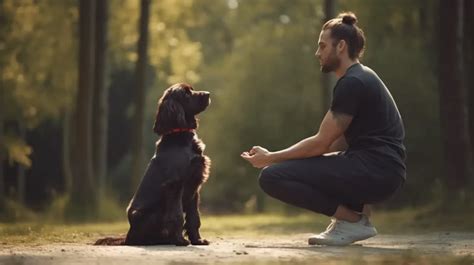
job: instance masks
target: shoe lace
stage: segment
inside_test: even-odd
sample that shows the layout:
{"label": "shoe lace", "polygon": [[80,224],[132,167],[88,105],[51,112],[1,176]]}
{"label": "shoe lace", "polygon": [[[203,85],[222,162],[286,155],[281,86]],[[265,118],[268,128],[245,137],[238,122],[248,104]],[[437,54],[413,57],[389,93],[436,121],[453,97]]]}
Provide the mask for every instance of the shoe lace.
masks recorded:
{"label": "shoe lace", "polygon": [[333,218],[331,222],[328,226],[325,232],[324,232],[325,234],[333,232],[334,234],[334,232],[339,233],[338,229],[337,231],[337,226],[340,222],[340,221],[334,218]]}
{"label": "shoe lace", "polygon": [[326,232],[327,232],[333,229],[333,227],[337,220],[334,218],[333,219],[332,217],[331,222],[327,227],[325,231]]}

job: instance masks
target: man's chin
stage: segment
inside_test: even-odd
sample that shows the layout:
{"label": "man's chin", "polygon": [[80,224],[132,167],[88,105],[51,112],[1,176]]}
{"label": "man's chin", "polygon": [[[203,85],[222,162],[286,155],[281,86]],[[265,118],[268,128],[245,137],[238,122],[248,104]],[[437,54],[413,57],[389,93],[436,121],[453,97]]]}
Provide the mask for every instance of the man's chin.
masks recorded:
{"label": "man's chin", "polygon": [[331,69],[327,67],[321,66],[320,70],[321,70],[322,73],[330,73],[332,70]]}

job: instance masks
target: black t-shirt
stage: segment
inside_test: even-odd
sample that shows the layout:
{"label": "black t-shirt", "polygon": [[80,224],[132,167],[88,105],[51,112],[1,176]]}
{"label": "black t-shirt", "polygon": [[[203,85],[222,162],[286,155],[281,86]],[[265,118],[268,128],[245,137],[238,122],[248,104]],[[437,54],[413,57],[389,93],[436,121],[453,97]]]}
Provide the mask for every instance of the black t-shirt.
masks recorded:
{"label": "black t-shirt", "polygon": [[345,75],[339,79],[334,89],[331,110],[336,113],[341,113],[352,116],[353,120],[344,134],[349,147],[347,151],[354,150],[361,150],[375,147],[386,146],[396,151],[402,161],[405,161],[405,149],[403,142],[405,135],[402,119],[395,102],[392,96],[386,86],[373,70],[359,63],[357,63],[348,68]]}

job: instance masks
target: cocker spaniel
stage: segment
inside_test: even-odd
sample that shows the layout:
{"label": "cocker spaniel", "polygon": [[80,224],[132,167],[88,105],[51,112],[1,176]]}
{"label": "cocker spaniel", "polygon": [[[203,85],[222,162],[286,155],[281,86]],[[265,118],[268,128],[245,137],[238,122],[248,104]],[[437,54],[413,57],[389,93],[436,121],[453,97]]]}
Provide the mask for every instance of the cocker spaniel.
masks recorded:
{"label": "cocker spaniel", "polygon": [[[156,151],[148,166],[137,190],[130,202],[127,211],[130,228],[125,238],[108,238],[100,239],[94,244],[99,245],[146,245],[173,244],[178,246],[195,245],[209,245],[208,241],[200,237],[199,229],[201,224],[199,209],[200,190],[201,186],[208,178],[210,165],[210,160],[207,156],[203,155],[204,145],[197,135],[196,130],[198,126],[196,115],[204,111],[210,103],[210,93],[205,91],[195,91],[189,84],[179,83],[168,88],[158,102],[158,108],[153,129],[160,137],[156,144]],[[183,231],[187,238],[183,236]]]}

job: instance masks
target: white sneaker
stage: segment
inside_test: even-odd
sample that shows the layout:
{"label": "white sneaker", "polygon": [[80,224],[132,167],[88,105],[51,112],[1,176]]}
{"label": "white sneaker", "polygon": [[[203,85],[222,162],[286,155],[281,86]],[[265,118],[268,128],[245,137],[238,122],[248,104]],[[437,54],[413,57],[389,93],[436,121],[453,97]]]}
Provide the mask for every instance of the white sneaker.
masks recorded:
{"label": "white sneaker", "polygon": [[364,214],[358,222],[353,223],[345,221],[339,220],[333,218],[331,223],[328,227],[325,232],[309,237],[308,242],[311,245],[318,245],[341,246],[348,245],[357,241],[364,240],[377,235],[377,231]]}

